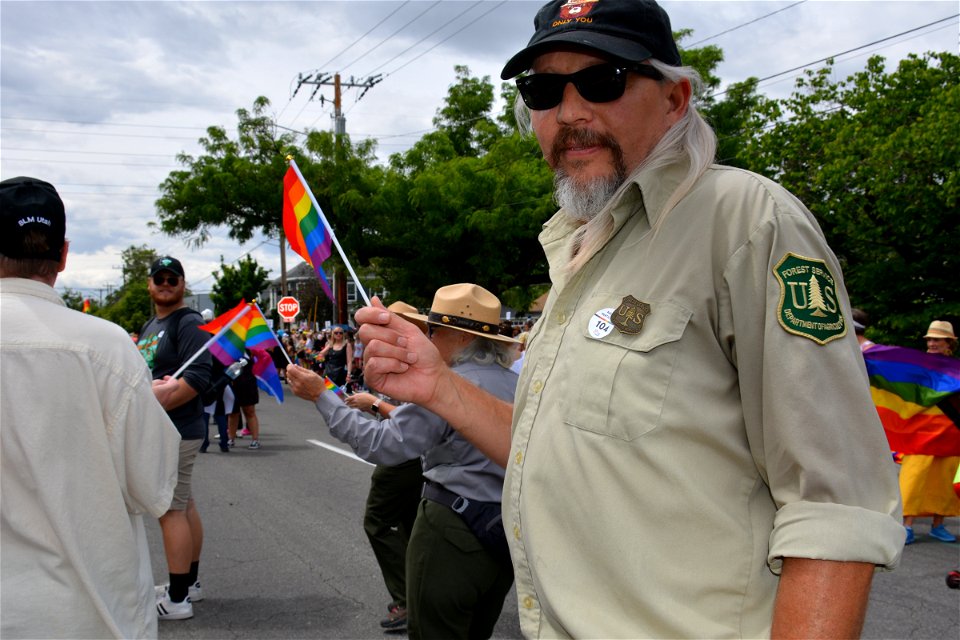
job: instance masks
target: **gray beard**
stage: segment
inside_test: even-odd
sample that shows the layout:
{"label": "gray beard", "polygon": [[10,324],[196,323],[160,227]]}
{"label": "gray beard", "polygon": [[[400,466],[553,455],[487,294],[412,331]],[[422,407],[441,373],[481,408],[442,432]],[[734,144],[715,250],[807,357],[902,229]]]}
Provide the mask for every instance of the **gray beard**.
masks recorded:
{"label": "gray beard", "polygon": [[563,210],[567,217],[578,223],[585,223],[590,221],[603,209],[625,180],[626,176],[619,168],[615,175],[594,178],[585,184],[581,184],[562,170],[558,170],[554,177],[554,196],[557,203]]}

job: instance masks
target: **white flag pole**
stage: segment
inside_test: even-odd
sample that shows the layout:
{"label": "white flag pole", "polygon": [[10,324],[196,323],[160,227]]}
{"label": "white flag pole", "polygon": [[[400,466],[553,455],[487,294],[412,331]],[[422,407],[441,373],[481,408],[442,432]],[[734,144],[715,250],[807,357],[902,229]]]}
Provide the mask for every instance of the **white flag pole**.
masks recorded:
{"label": "white flag pole", "polygon": [[[282,343],[269,325],[267,325],[268,330],[270,331],[273,337],[276,341],[281,351],[285,357],[288,361],[288,363],[292,365],[293,363],[286,351],[283,347]],[[257,302],[252,302],[261,316],[265,316],[262,311]]]}
{"label": "white flag pole", "polygon": [[371,302],[360,281],[347,258],[321,208],[317,202],[308,184],[305,180],[293,156],[288,157],[291,168],[293,168],[317,212],[327,231],[330,235],[331,239],[354,281],[358,292],[369,307]]}
{"label": "white flag pole", "polygon": [[213,336],[174,373],[172,377],[177,378],[212,344],[221,337],[242,317],[252,308],[249,304],[232,319],[232,320]]}

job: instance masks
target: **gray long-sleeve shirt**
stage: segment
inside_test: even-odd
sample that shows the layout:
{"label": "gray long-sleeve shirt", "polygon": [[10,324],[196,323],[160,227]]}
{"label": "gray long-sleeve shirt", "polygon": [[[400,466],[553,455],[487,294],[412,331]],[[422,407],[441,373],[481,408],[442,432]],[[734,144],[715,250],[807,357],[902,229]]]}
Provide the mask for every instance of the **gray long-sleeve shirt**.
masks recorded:
{"label": "gray long-sleeve shirt", "polygon": [[[381,420],[349,407],[334,393],[322,393],[315,405],[335,438],[347,444],[364,460],[378,464],[396,465],[418,456],[422,457],[425,478],[469,499],[487,502],[501,502],[504,469],[489,459],[438,416],[417,405],[407,404],[397,407],[387,419]],[[517,381],[517,374],[496,364],[484,365],[466,363],[453,367],[454,372],[503,400],[513,402]]]}

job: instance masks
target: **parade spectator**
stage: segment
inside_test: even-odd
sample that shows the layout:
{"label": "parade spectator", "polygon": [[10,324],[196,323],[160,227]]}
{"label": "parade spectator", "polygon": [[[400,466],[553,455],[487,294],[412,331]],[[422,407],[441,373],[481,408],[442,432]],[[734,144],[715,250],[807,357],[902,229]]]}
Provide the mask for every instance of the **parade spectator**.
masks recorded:
{"label": "parade spectator", "polygon": [[504,488],[504,518],[515,566],[522,632],[528,637],[855,637],[862,627],[873,570],[898,564],[904,538],[896,479],[883,471],[890,455],[868,387],[860,351],[844,319],[851,316],[839,265],[812,215],[796,198],[771,181],[742,170],[713,165],[717,140],[691,101],[697,72],[682,65],[666,12],[650,0],[552,1],[540,9],[529,45],[507,62],[501,77],[519,77],[518,122],[529,123],[555,176],[555,196],[562,207],[540,233],[553,283],[542,316],[530,334],[515,407],[487,395],[448,370],[438,352],[415,328],[376,305],[356,312],[365,349],[365,380],[373,390],[429,408],[508,470]]}
{"label": "parade spectator", "polygon": [[[934,539],[949,543],[956,542],[957,538],[944,526],[945,516],[960,516],[960,499],[953,490],[954,477],[960,465],[960,456],[939,456],[911,454],[902,456],[899,480],[903,504],[904,522],[907,532],[906,545],[914,543],[916,538],[913,526],[917,517],[932,517],[932,524],[929,534]],[[926,341],[927,353],[936,354],[954,358],[957,342],[952,323],[940,320],[934,320],[923,337]]]}
{"label": "parade spectator", "polygon": [[[513,579],[500,512],[503,469],[450,427],[442,418],[415,404],[400,405],[382,422],[347,408],[336,395],[325,391],[324,380],[300,368],[290,367],[287,374],[295,394],[314,402],[333,436],[351,446],[362,459],[379,464],[400,464],[419,454],[423,459],[424,492],[407,550],[406,568],[408,632],[411,638],[490,638]],[[444,363],[457,375],[506,402],[512,401],[518,377],[510,371],[512,338],[499,335],[500,302],[492,293],[472,283],[444,286],[435,293],[429,316],[418,317],[428,323],[430,338],[415,329],[421,338],[431,340]]]}
{"label": "parade spectator", "polygon": [[228,415],[233,412],[234,402],[234,396],[230,383],[231,379],[227,373],[227,369],[218,358],[211,358],[211,384],[205,392],[202,399],[204,403],[204,417],[207,427],[203,443],[200,449],[200,453],[205,453],[209,447],[209,422],[211,415],[218,430],[218,444],[222,453],[229,453]]}
{"label": "parade spectator", "polygon": [[[259,401],[259,391],[252,365],[253,357],[248,355],[246,359],[247,363],[242,369],[239,374],[231,383],[232,388],[235,399],[234,410],[228,416],[228,445],[233,447],[237,437],[251,436],[251,442],[247,449],[256,450],[261,448],[259,419],[256,413],[256,406]],[[242,413],[244,425],[242,429],[238,434],[241,413]]]}
{"label": "parade spectator", "polygon": [[853,325],[857,341],[860,347],[861,351],[865,351],[876,344],[865,337],[865,332],[870,323],[868,314],[860,309],[853,307],[852,312]]}
{"label": "parade spectator", "polygon": [[[379,623],[383,629],[395,631],[403,629],[407,626],[406,564],[406,551],[419,505],[423,483],[421,458],[417,456],[397,465],[377,464],[373,472],[364,513],[364,530],[371,545],[392,600],[387,606],[387,617]],[[379,417],[389,417],[397,405],[369,393],[356,393],[344,399],[347,405],[361,411],[368,411]],[[416,308],[401,301],[397,301],[388,306],[389,310],[414,322],[423,332],[427,331],[426,323],[421,320]]]}
{"label": "parade spectator", "polygon": [[338,386],[344,386],[352,373],[353,361],[353,352],[352,347],[345,337],[345,329],[340,326],[335,326],[331,332],[330,338],[320,352],[319,356],[323,362],[323,373]]}
{"label": "parade spectator", "polygon": [[53,287],[68,258],[64,205],[52,184],[34,178],[20,177],[0,181],[0,355],[0,561],[0,638],[156,638],[158,633],[154,586],[142,514],[160,517],[167,511],[176,483],[180,436],[153,394],[149,376],[129,335],[115,324],[67,308]]}
{"label": "parade spectator", "polygon": [[203,542],[203,530],[201,518],[192,495],[192,471],[207,428],[201,394],[210,383],[211,357],[203,348],[209,335],[198,328],[203,321],[200,313],[186,306],[184,299],[186,287],[184,270],[180,261],[167,255],[158,259],[151,265],[147,285],[156,313],[139,332],[141,337],[138,346],[155,380],[167,380],[198,352],[199,356],[183,371],[172,390],[161,391],[155,386],[155,394],[181,434],[178,481],[173,500],[168,510],[159,520],[169,573],[169,583],[156,588],[158,614],[161,620],[178,620],[192,618],[193,603],[202,600],[203,595],[198,578],[199,563]]}

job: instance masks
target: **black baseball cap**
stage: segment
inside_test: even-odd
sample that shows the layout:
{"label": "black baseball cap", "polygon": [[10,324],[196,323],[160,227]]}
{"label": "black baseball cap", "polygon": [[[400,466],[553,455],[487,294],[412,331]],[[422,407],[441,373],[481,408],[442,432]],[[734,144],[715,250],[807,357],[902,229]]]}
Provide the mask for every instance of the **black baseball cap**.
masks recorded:
{"label": "black baseball cap", "polygon": [[150,267],[149,276],[152,276],[161,271],[169,271],[185,279],[185,274],[181,262],[173,257],[167,256],[163,256],[154,261]]}
{"label": "black baseball cap", "polygon": [[544,53],[564,48],[583,48],[620,60],[637,63],[653,58],[673,66],[681,66],[681,58],[673,36],[669,18],[664,10],[653,0],[552,0],[540,9],[534,20],[535,32],[525,48],[510,59],[503,68],[500,78],[507,80],[529,70],[536,57]]}
{"label": "black baseball cap", "polygon": [[[50,183],[34,178],[22,176],[0,181],[0,253],[7,257],[15,259],[42,259],[59,261],[65,241],[65,213],[63,203],[56,190]],[[46,238],[46,247],[42,250],[26,246],[24,241],[27,230],[40,230]]]}

